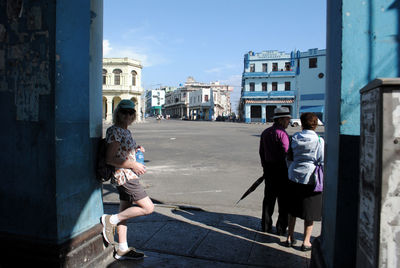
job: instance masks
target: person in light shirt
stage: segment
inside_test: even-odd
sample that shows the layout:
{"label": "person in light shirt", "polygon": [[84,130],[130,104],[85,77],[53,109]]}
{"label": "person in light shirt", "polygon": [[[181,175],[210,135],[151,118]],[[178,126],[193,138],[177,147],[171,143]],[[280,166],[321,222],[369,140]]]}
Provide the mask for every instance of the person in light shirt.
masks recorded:
{"label": "person in light shirt", "polygon": [[297,216],[304,220],[304,237],[301,249],[303,251],[311,250],[311,244],[310,240],[313,227],[313,221],[321,221],[322,205],[322,192],[314,192],[316,182],[315,180],[314,171],[316,167],[316,163],[323,163],[324,157],[324,142],[323,138],[319,137],[315,131],[318,124],[318,117],[313,113],[303,113],[301,116],[302,131],[294,134],[292,138],[291,147],[289,151],[289,159],[292,151],[293,160],[290,164],[288,174],[289,178],[288,191],[288,210],[289,214],[288,221],[288,234],[286,244],[288,246],[293,246],[296,242],[293,235]]}

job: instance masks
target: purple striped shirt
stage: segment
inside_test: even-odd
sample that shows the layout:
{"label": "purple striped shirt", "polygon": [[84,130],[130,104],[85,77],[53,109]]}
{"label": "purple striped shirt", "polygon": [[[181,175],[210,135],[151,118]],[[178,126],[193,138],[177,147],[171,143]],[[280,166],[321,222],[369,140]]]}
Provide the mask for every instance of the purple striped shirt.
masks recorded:
{"label": "purple striped shirt", "polygon": [[272,127],[265,129],[261,135],[260,141],[259,152],[262,166],[265,168],[268,162],[270,164],[285,165],[286,167],[286,158],[289,147],[289,137],[287,133],[284,128],[279,125],[274,123]]}

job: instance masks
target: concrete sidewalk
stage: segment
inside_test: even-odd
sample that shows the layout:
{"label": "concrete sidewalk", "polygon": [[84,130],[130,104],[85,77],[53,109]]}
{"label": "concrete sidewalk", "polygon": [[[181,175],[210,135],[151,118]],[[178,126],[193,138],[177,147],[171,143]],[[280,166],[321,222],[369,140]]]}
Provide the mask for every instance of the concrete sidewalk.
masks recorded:
{"label": "concrete sidewalk", "polygon": [[[200,209],[166,205],[156,205],[154,213],[148,216],[133,219],[128,222],[128,244],[145,253],[146,257],[140,261],[117,261],[110,257],[105,267],[234,267],[308,267],[311,253],[300,251],[301,242],[293,248],[287,248],[282,244],[287,238],[272,234],[259,232],[260,219],[252,216],[204,211]],[[118,204],[106,203],[104,206],[105,214],[118,213]],[[302,238],[303,222],[298,219],[295,236],[301,241]],[[320,232],[320,224],[316,223],[315,232]]]}

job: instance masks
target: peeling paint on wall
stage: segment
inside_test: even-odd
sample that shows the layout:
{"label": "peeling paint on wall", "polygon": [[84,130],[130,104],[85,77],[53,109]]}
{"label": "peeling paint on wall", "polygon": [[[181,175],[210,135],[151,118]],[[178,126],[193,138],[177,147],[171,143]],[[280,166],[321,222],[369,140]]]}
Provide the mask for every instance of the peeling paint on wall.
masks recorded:
{"label": "peeling paint on wall", "polygon": [[16,108],[16,120],[27,121],[39,121],[39,103],[40,95],[46,95],[51,93],[51,86],[49,62],[50,62],[49,51],[50,44],[48,27],[44,22],[41,5],[46,5],[46,1],[36,1],[36,3],[25,3],[19,1],[7,1],[7,22],[1,21],[0,28],[0,69],[0,92],[13,92],[15,97],[14,101]]}

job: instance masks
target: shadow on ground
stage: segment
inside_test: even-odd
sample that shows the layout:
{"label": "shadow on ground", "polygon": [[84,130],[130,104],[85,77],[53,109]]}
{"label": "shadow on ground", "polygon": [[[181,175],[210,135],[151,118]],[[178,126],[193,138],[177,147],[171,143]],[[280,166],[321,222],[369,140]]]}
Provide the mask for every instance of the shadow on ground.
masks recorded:
{"label": "shadow on ground", "polygon": [[[107,267],[253,267],[307,267],[309,263],[309,253],[304,253],[295,248],[285,248],[282,243],[286,238],[258,231],[260,219],[251,216],[211,212],[199,210],[187,209],[160,204],[156,207],[156,211],[149,216],[132,219],[128,224],[128,239],[129,245],[145,252],[147,257],[142,261],[114,261]],[[117,213],[118,205],[107,204],[104,209],[106,213]],[[295,233],[300,238],[301,234]]]}

